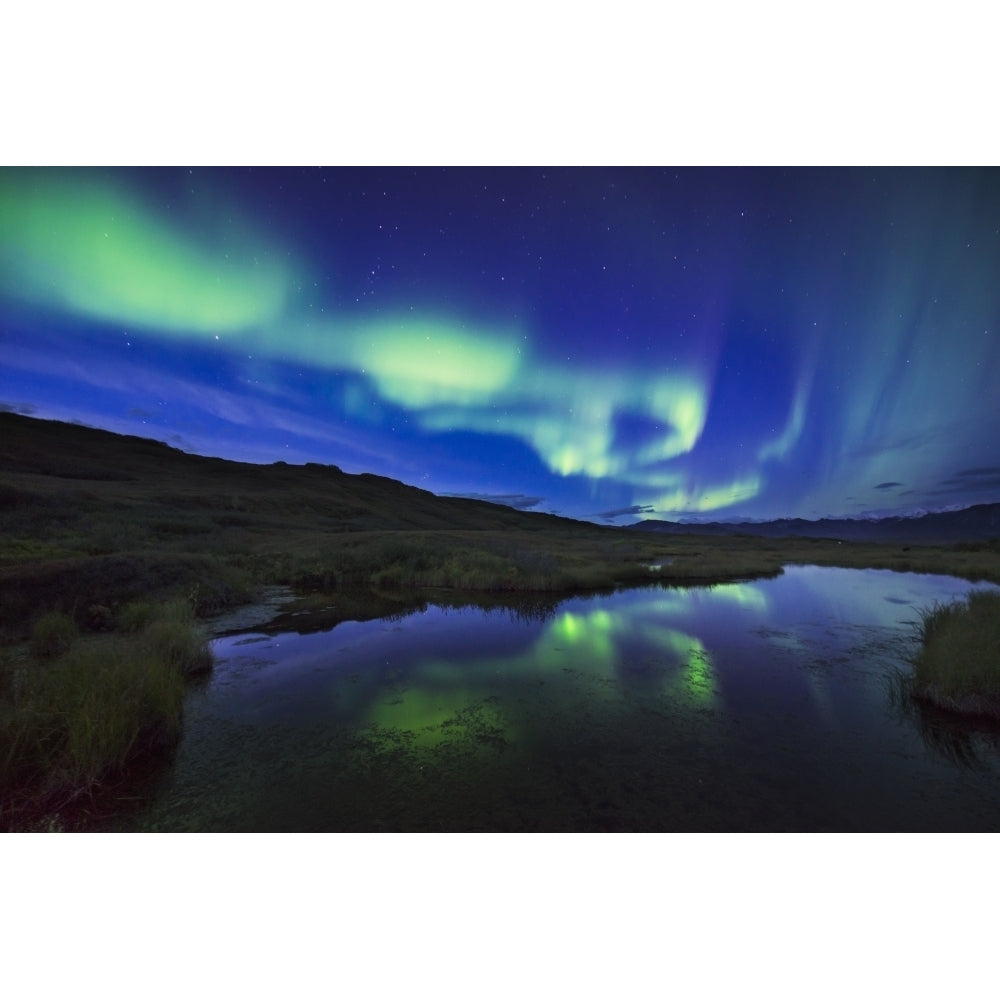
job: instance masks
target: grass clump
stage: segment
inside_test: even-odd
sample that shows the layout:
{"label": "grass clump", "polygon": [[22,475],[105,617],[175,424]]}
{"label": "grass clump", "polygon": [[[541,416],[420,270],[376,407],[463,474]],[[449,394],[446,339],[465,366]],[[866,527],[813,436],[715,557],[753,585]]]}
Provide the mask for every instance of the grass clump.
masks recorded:
{"label": "grass clump", "polygon": [[119,610],[116,622],[118,630],[123,633],[134,634],[141,632],[153,621],[156,613],[156,606],[147,600],[130,601]]}
{"label": "grass clump", "polygon": [[993,591],[972,591],[966,600],[935,606],[922,613],[919,634],[921,647],[913,662],[914,669],[912,689],[915,697],[943,708],[968,714],[991,716],[1000,719],[1000,593]]}
{"label": "grass clump", "polygon": [[179,733],[186,677],[211,669],[211,653],[188,604],[178,600],[159,607],[146,626],[132,634],[83,637],[57,655],[42,659],[32,656],[18,659],[8,652],[0,666],[0,688],[5,694],[0,710],[0,827],[16,827],[20,817],[64,809],[71,803],[95,790],[106,777],[122,770],[137,755],[171,746]]}
{"label": "grass clump", "polygon": [[53,611],[42,616],[33,625],[31,637],[31,653],[37,659],[48,659],[67,652],[78,638],[78,629],[72,617],[61,612]]}
{"label": "grass clump", "polygon": [[148,656],[162,660],[167,667],[185,677],[207,673],[212,667],[212,656],[203,635],[197,626],[193,610],[185,600],[175,600],[161,606],[157,614],[142,632],[142,642]]}

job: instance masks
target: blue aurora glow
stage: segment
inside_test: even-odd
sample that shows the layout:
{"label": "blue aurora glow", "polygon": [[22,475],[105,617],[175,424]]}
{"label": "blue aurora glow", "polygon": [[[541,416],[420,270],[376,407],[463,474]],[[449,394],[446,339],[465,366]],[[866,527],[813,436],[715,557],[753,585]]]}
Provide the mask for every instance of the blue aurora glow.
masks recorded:
{"label": "blue aurora glow", "polygon": [[646,516],[709,519],[850,516],[869,511],[899,512],[997,500],[1000,490],[1000,171],[945,169],[456,169],[208,170],[0,170],[0,404],[12,409],[166,440],[187,450],[256,462],[318,461],[386,475],[438,492],[483,496],[572,516],[624,523]]}

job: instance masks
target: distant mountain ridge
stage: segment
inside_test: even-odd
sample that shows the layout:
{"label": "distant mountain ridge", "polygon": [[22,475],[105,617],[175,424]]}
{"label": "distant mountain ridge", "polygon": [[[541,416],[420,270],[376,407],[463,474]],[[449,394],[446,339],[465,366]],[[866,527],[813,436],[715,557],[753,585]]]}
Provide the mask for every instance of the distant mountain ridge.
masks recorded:
{"label": "distant mountain ridge", "polygon": [[831,538],[846,541],[890,543],[933,544],[982,541],[1000,537],[1000,503],[988,503],[960,509],[913,516],[893,516],[874,519],[840,519],[826,518],[813,521],[800,518],[775,520],[764,522],[713,522],[697,524],[648,519],[631,525],[626,529],[660,533],[726,535],[740,534],[774,538],[789,537]]}
{"label": "distant mountain ridge", "polygon": [[[179,509],[213,511],[226,522],[259,514],[315,517],[320,525],[336,524],[338,531],[447,530],[575,530],[596,525],[553,514],[518,509],[484,498],[442,496],[371,473],[349,474],[332,465],[310,463],[296,467],[282,462],[260,465],[189,454],[160,441],[0,410],[0,511],[33,508],[44,514],[54,493],[73,493],[79,514],[93,502],[117,504],[122,520],[130,504],[140,503],[171,517]],[[875,519],[784,519],[765,522],[699,523],[647,520],[617,530],[696,535],[746,535],[766,537],[806,537],[903,544],[977,542],[1000,537],[1000,502],[914,516],[894,516]],[[536,500],[508,494],[505,499]]]}

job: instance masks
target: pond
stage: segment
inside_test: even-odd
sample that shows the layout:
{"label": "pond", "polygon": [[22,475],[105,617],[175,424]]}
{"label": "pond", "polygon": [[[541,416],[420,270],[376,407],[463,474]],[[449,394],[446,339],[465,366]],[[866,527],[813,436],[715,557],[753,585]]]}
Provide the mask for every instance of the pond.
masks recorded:
{"label": "pond", "polygon": [[177,831],[811,831],[994,830],[1000,827],[1000,753],[996,731],[920,712],[893,697],[892,679],[916,648],[914,625],[922,608],[965,595],[975,585],[949,577],[799,566],[773,579],[700,588],[651,587],[569,599],[542,609],[427,606],[411,614],[311,631],[309,616],[295,618],[295,631],[252,631],[213,640],[217,663],[209,680],[188,695],[183,736],[173,760],[144,791],[144,804],[113,829]]}

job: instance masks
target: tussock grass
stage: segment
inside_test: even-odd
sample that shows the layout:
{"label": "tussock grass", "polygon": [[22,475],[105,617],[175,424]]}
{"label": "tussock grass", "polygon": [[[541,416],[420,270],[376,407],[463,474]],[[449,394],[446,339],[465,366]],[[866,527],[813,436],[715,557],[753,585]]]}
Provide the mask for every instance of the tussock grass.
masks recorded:
{"label": "tussock grass", "polygon": [[119,610],[116,621],[118,631],[128,634],[134,634],[140,632],[151,623],[156,615],[156,606],[148,601],[141,600],[137,601],[130,601]]}
{"label": "tussock grass", "polygon": [[79,633],[75,621],[69,616],[57,611],[53,611],[41,616],[32,627],[31,652],[36,659],[48,659],[68,651],[77,639]]}
{"label": "tussock grass", "polygon": [[944,708],[969,714],[990,716],[1000,719],[1000,594],[993,591],[972,591],[966,600],[935,606],[922,612],[919,633],[921,647],[913,662],[912,693],[916,698]]}
{"label": "tussock grass", "polygon": [[166,668],[184,677],[194,676],[208,672],[212,665],[212,657],[204,636],[198,628],[191,605],[182,600],[175,600],[162,606],[141,634],[142,644],[148,658],[161,660]]}
{"label": "tussock grass", "polygon": [[87,626],[87,611],[94,606],[117,608],[134,601],[162,602],[180,596],[190,597],[197,612],[202,615],[212,614],[234,605],[250,602],[255,592],[255,585],[246,572],[238,566],[210,555],[198,553],[118,552],[104,555],[51,560],[31,560],[16,566],[0,567],[0,624],[15,637],[23,636],[31,622],[46,611],[59,611],[74,618],[81,627]]}
{"label": "tussock grass", "polygon": [[179,731],[186,678],[211,668],[212,658],[204,636],[197,627],[190,606],[179,601],[161,606],[143,628],[130,635],[82,637],[67,648],[46,658],[16,657],[8,650],[0,664],[0,689],[5,695],[0,714],[0,827],[11,827],[26,815],[61,809],[97,788],[105,778],[120,771],[138,754],[171,746]]}

